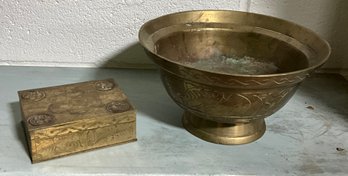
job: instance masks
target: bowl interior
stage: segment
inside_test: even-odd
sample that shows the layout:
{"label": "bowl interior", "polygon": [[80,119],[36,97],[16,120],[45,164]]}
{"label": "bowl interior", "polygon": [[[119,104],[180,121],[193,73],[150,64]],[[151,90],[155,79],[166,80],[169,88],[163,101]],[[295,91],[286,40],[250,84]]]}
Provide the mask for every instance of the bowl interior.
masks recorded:
{"label": "bowl interior", "polygon": [[[226,28],[192,28],[174,32],[161,36],[155,43],[155,53],[170,60],[187,66],[209,71],[239,74],[265,74],[284,73],[303,69],[309,67],[308,56],[294,45],[281,39],[269,35],[251,31],[237,31]],[[296,41],[292,41],[294,44]]]}
{"label": "bowl interior", "polygon": [[145,23],[139,31],[139,40],[146,50],[160,57],[153,57],[157,63],[163,67],[170,67],[176,65],[181,65],[206,71],[231,74],[246,75],[283,75],[283,73],[295,73],[308,71],[316,68],[322,65],[327,59],[330,53],[330,48],[327,42],[310,30],[303,27],[287,21],[273,17],[250,13],[231,11],[213,11],[192,11],[176,13],[163,16]]}

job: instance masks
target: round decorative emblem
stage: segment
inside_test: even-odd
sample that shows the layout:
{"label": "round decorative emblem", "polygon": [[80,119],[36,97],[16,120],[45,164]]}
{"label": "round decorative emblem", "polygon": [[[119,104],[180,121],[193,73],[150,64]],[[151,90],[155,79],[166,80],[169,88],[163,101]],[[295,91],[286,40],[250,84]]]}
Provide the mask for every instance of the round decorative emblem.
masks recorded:
{"label": "round decorative emblem", "polygon": [[39,101],[45,98],[46,95],[45,94],[43,91],[35,90],[31,91],[27,91],[22,93],[21,95],[22,99],[26,100],[35,101]]}
{"label": "round decorative emblem", "polygon": [[95,84],[96,89],[100,91],[107,91],[113,89],[115,86],[113,82],[107,80],[105,81],[97,81]]}
{"label": "round decorative emblem", "polygon": [[130,109],[131,108],[130,104],[126,101],[113,101],[109,103],[106,106],[106,110],[112,113],[118,113],[126,111]]}
{"label": "round decorative emblem", "polygon": [[28,118],[28,123],[33,126],[39,126],[43,125],[52,124],[55,120],[54,116],[47,114],[35,114],[37,115],[33,115]]}

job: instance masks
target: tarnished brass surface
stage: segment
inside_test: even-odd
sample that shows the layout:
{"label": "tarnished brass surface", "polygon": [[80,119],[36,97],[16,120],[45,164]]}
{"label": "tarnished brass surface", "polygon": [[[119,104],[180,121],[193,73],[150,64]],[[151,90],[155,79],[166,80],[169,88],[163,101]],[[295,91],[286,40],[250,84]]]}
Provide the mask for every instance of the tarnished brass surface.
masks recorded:
{"label": "tarnished brass surface", "polygon": [[[328,43],[310,30],[288,21],[268,16],[243,12],[206,10],[208,11],[194,11],[182,12],[163,16],[145,23],[139,31],[139,39],[146,52],[161,69],[161,76],[166,89],[175,102],[185,110],[183,118],[184,127],[193,134],[200,138],[211,142],[223,144],[242,144],[254,141],[262,136],[265,130],[264,118],[272,114],[284,106],[295,92],[299,84],[315,69],[322,65],[328,58],[330,54],[330,47]],[[217,54],[224,56],[248,56],[262,59],[266,62],[271,62],[279,68],[276,73],[259,75],[235,74],[230,74],[218,71],[211,71],[194,68],[189,64],[204,59],[214,58]]]}
{"label": "tarnished brass surface", "polygon": [[23,123],[26,129],[27,140],[33,163],[87,150],[136,140],[136,116],[134,108],[129,102],[126,96],[112,79],[104,80],[92,81],[67,85],[30,90],[18,91],[22,111]]}

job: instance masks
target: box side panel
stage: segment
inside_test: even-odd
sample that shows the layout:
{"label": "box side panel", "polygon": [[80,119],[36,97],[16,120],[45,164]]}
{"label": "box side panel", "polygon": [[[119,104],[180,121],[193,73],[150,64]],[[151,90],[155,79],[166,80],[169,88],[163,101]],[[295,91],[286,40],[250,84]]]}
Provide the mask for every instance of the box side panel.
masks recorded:
{"label": "box side panel", "polygon": [[[87,150],[125,142],[132,141],[136,139],[136,129],[135,112],[130,112],[125,116],[121,119],[115,122],[108,125],[96,128],[87,128],[94,124],[85,125],[85,128],[78,127],[69,127],[62,129],[61,133],[57,135],[53,135],[48,138],[44,138],[40,137],[39,133],[31,137],[32,143],[32,158],[33,162],[37,162],[78,152],[86,151]],[[47,131],[44,133],[50,133],[53,131]]]}
{"label": "box side panel", "polygon": [[28,152],[33,162],[32,155],[32,143],[33,141],[31,139],[32,134],[29,131],[28,125],[25,118],[24,119],[23,103],[22,101],[19,102],[20,106],[20,107],[22,119],[21,123],[25,137],[27,145]]}
{"label": "box side panel", "polygon": [[25,123],[22,121],[21,124],[23,128],[24,132],[27,145],[28,152],[31,157],[32,155],[32,143],[31,136],[30,132],[29,132],[27,127]]}

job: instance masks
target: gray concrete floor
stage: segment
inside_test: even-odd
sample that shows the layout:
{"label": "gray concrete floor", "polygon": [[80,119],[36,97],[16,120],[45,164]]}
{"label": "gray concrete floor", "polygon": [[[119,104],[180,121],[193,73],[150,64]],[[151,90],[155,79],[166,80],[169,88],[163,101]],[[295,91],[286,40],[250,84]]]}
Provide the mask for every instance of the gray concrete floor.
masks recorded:
{"label": "gray concrete floor", "polygon": [[[181,115],[183,111],[170,99],[160,81],[158,72],[153,70],[104,69],[17,67],[2,66],[0,72],[0,175],[122,175],[126,174],[133,175],[215,175],[306,175],[310,174],[327,175],[348,175],[348,82],[338,75],[331,75],[325,74],[315,75],[305,81],[289,102],[279,111],[266,119],[267,130],[264,136],[257,141],[250,144],[234,146],[219,145],[206,142],[195,137],[183,129],[181,122]],[[95,150],[35,164],[31,164],[26,145],[23,130],[20,123],[21,119],[17,94],[18,90],[51,86],[106,78],[114,78],[129,97],[137,109],[137,142]]]}

